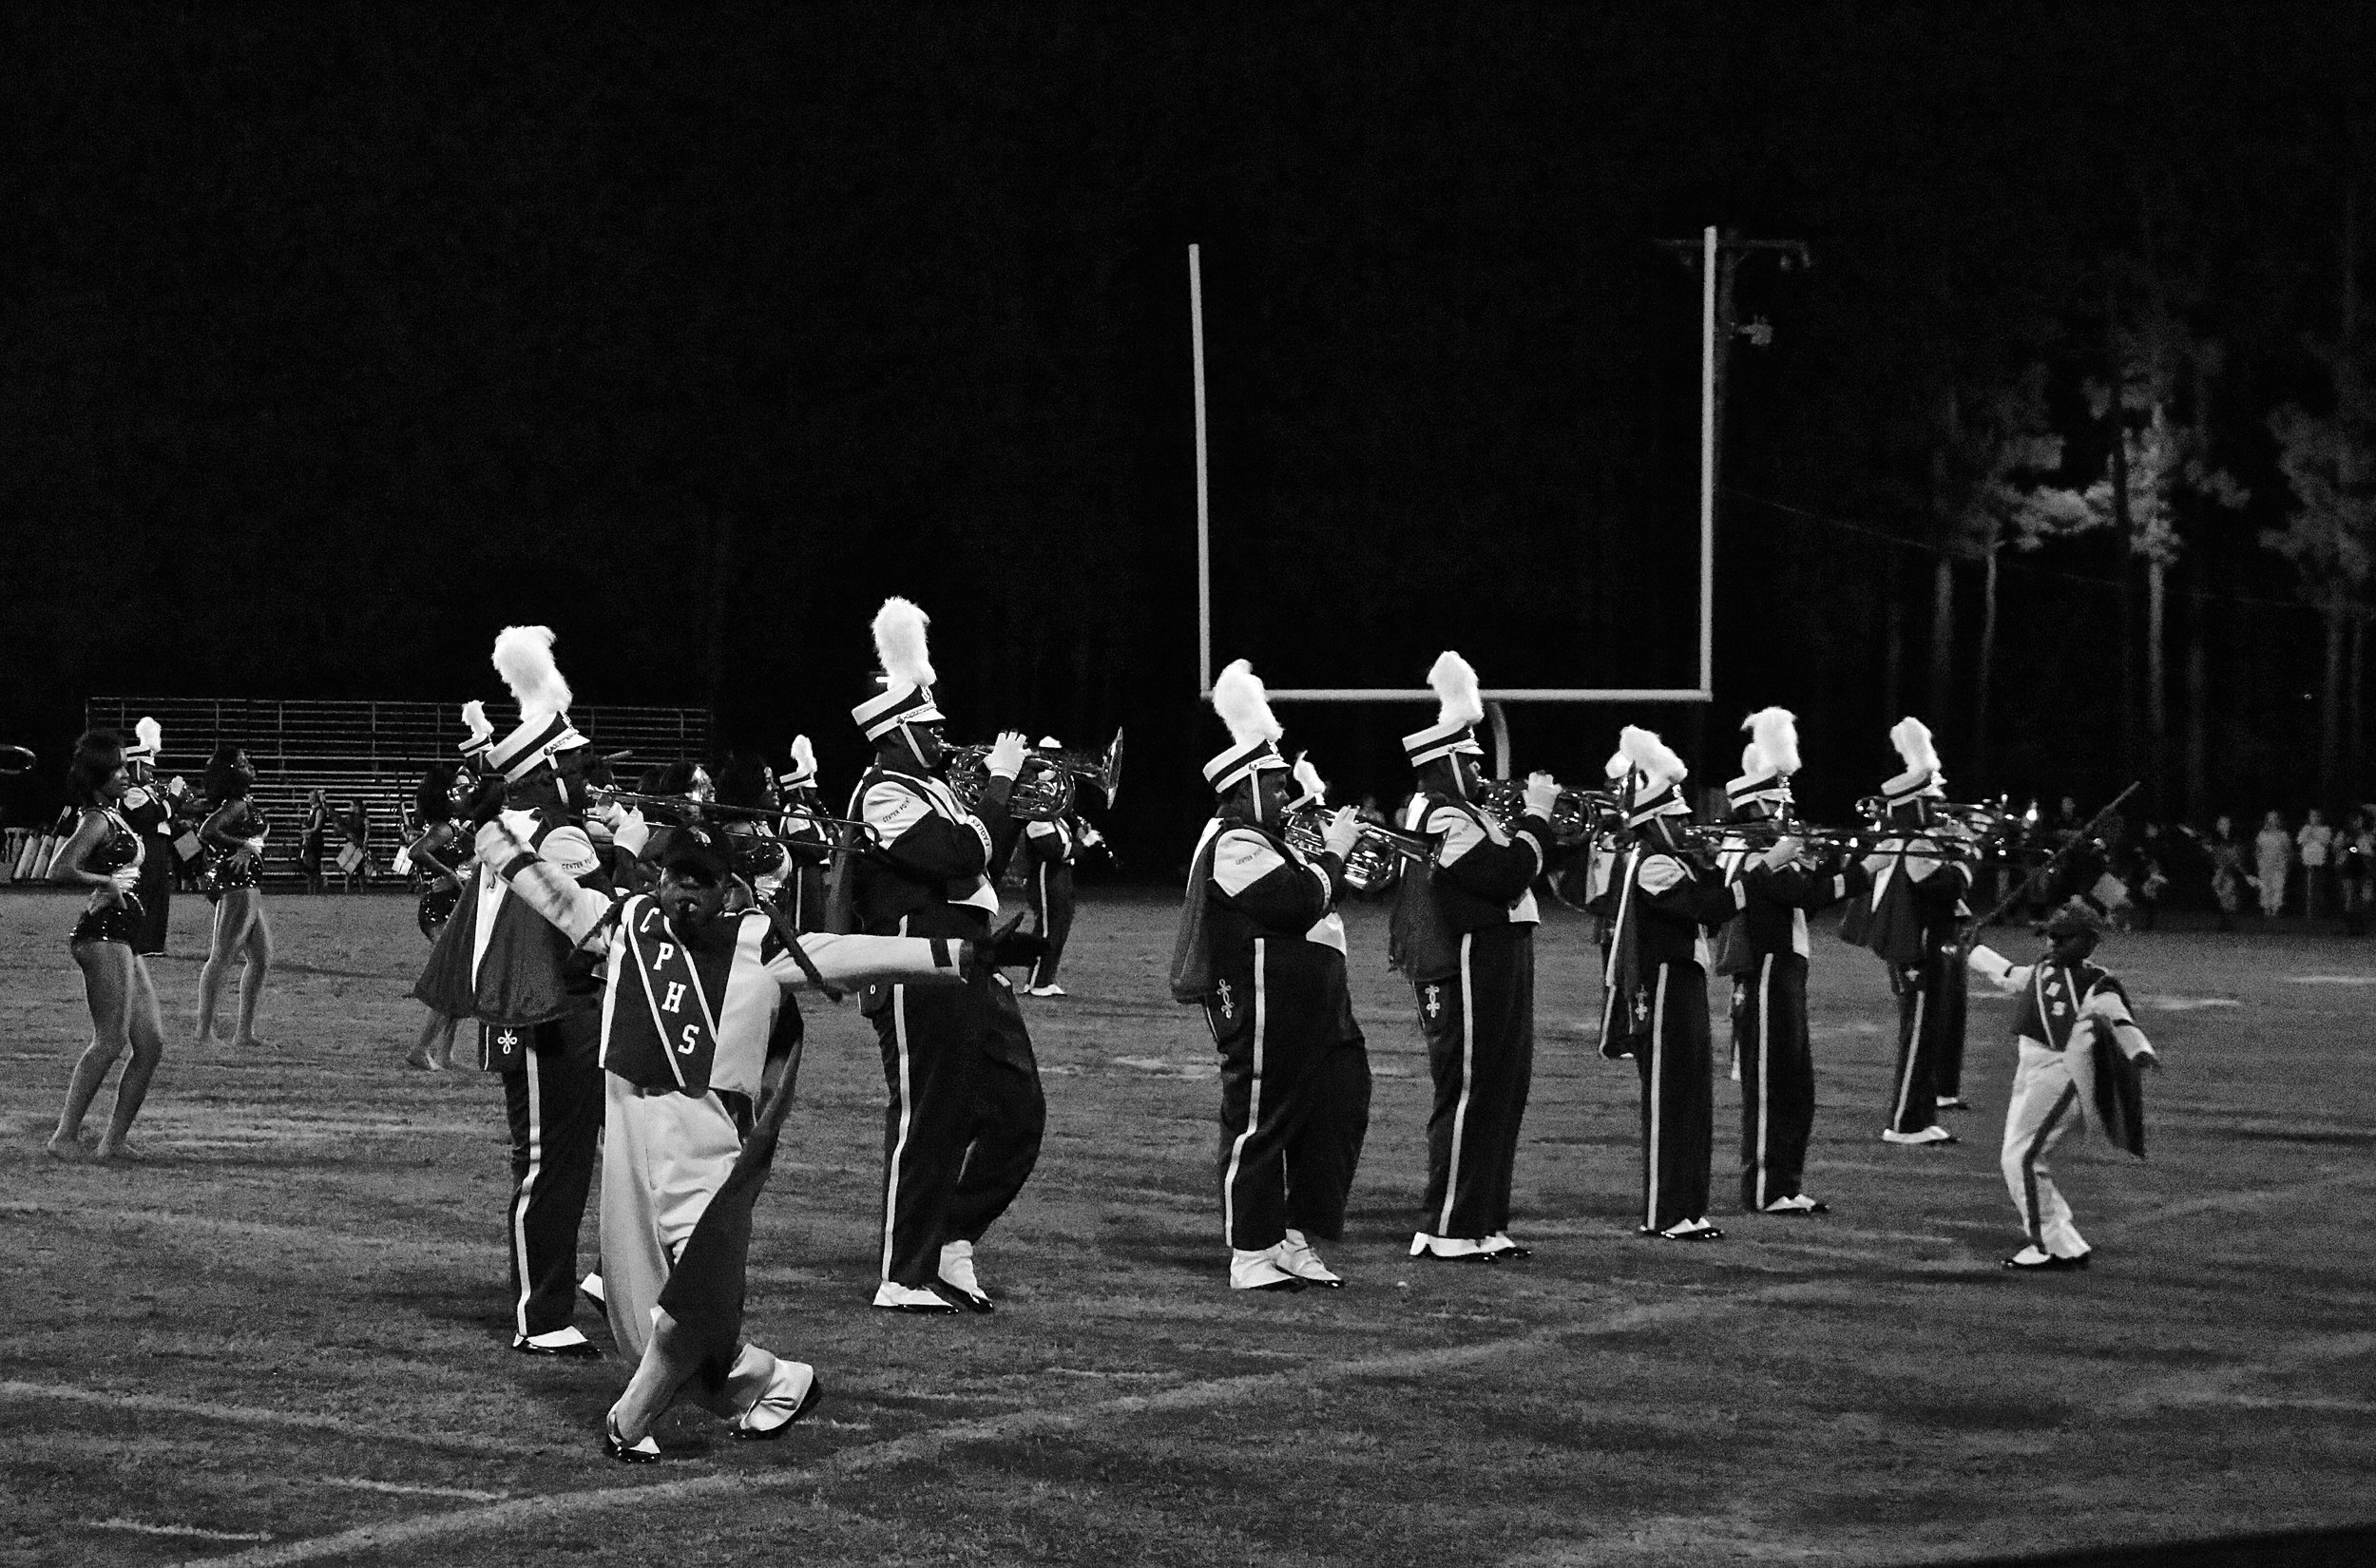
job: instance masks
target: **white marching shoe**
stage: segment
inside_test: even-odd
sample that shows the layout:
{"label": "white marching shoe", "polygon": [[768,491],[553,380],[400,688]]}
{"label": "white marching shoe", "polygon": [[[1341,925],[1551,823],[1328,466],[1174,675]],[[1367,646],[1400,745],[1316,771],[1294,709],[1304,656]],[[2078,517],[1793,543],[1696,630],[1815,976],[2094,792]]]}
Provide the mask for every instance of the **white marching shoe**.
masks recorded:
{"label": "white marching shoe", "polygon": [[1954,1143],[1960,1140],[1945,1127],[1935,1123],[1915,1133],[1900,1133],[1887,1128],[1880,1135],[1885,1141],[1901,1145],[1924,1145],[1935,1143]]}
{"label": "white marching shoe", "polygon": [[578,1289],[599,1309],[606,1306],[604,1280],[599,1272],[588,1272],[581,1282]]}
{"label": "white marching shoe", "polygon": [[941,1283],[959,1295],[968,1310],[978,1313],[989,1313],[995,1310],[991,1300],[981,1287],[973,1265],[973,1243],[960,1240],[946,1243],[941,1250],[938,1265],[938,1276]]}
{"label": "white marching shoe", "polygon": [[1233,1248],[1230,1276],[1231,1289],[1238,1291],[1294,1291],[1304,1289],[1306,1282],[1286,1266],[1280,1255],[1287,1244],[1283,1242],[1258,1252]]}
{"label": "white marching shoe", "polygon": [[1069,995],[1064,988],[1053,983],[1041,985],[1034,985],[1026,987],[1028,995],[1041,998],[1061,998]]}
{"label": "white marching shoe", "polygon": [[959,1310],[957,1306],[929,1288],[911,1288],[885,1279],[880,1284],[872,1303],[874,1309],[919,1314],[955,1314]]}
{"label": "white marching shoe", "polygon": [[1343,1279],[1323,1263],[1301,1231],[1291,1228],[1285,1233],[1285,1239],[1273,1250],[1279,1266],[1299,1279],[1309,1284],[1328,1289],[1343,1288]]}
{"label": "white marching shoe", "polygon": [[813,1365],[778,1358],[768,1386],[731,1428],[734,1439],[751,1441],[770,1441],[779,1437],[795,1422],[814,1407],[823,1392]]}
{"label": "white marching shoe", "polygon": [[1486,1241],[1481,1239],[1437,1236],[1425,1233],[1415,1233],[1408,1255],[1445,1261],[1490,1263],[1496,1260],[1497,1251]]}

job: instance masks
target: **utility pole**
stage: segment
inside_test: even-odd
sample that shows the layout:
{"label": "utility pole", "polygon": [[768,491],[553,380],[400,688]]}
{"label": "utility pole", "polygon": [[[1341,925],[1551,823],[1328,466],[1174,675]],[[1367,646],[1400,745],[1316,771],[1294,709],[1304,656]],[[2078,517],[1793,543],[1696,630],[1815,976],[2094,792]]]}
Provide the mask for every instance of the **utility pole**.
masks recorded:
{"label": "utility pole", "polygon": [[[1773,329],[1762,316],[1745,326],[1737,321],[1734,282],[1740,262],[1752,256],[1773,254],[1785,272],[1812,266],[1811,251],[1802,239],[1744,239],[1737,231],[1708,225],[1697,239],[1657,240],[1687,267],[1698,267],[1703,283],[1701,380],[1702,392],[1700,520],[1702,571],[1714,574],[1715,512],[1719,483],[1727,371],[1732,342],[1736,335],[1748,338],[1753,347],[1770,347]],[[1693,765],[1705,763],[1705,703],[1694,705],[1691,722]],[[1700,666],[1714,690],[1713,611],[1703,626]]]}

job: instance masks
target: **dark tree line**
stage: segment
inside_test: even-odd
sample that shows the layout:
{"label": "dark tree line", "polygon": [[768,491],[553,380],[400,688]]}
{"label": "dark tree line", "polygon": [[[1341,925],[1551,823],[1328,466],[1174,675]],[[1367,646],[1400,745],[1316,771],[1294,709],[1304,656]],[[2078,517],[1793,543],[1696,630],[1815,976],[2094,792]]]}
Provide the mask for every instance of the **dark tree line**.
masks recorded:
{"label": "dark tree line", "polygon": [[[131,690],[450,698],[496,693],[485,650],[501,623],[545,620],[587,698],[711,703],[730,740],[773,750],[803,729],[847,779],[872,606],[903,591],[932,612],[946,699],[965,735],[1011,724],[1085,745],[1128,723],[1134,769],[1117,836],[1140,865],[1168,865],[1201,803],[1193,766],[1218,739],[1196,702],[1185,244],[1206,248],[1219,659],[1247,655],[1277,684],[1414,685],[1440,646],[1459,646],[1499,685],[1688,685],[1693,679],[1697,281],[1654,242],[1716,223],[1810,244],[1813,270],[1742,269],[1740,313],[1773,329],[1731,355],[1713,708],[1517,710],[1518,760],[1589,776],[1626,718],[1664,728],[1711,780],[1730,774],[1738,715],[1775,700],[1800,712],[1817,805],[1834,812],[1890,770],[1884,730],[1904,711],[1934,722],[1958,790],[2102,794],[2145,775],[2166,814],[2365,792],[2368,572],[2367,28],[2351,9],[2309,7],[1265,8],[399,8],[21,10],[6,19],[4,198],[19,240],[0,266],[0,556],[8,565],[3,736],[59,757],[86,694]],[[1292,730],[1346,790],[1391,794],[1414,708],[1290,710]]]}

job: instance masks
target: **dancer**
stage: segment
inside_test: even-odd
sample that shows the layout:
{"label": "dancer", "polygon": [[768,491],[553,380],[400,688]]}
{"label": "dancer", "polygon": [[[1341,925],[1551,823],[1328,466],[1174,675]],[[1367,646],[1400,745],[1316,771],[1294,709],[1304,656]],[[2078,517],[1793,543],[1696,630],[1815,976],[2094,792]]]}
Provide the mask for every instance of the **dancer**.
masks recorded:
{"label": "dancer", "polygon": [[53,1157],[79,1157],[82,1121],[108,1071],[128,1051],[106,1130],[94,1150],[99,1159],[138,1158],[128,1138],[163,1054],[163,1027],[158,999],[144,962],[136,949],[141,913],[138,893],[144,846],[118,807],[131,783],[119,736],[112,731],[97,730],[79,737],[68,775],[81,808],[77,827],[48,870],[51,883],[90,888],[89,901],[69,938],[69,951],[82,971],[95,1036],[76,1062],[58,1124],[45,1147]]}
{"label": "dancer", "polygon": [[273,957],[273,944],[260,882],[262,853],[270,824],[249,797],[257,774],[244,750],[230,741],[219,744],[203,776],[203,788],[213,809],[200,832],[210,857],[215,905],[210,951],[201,973],[195,1035],[197,1044],[222,1043],[214,1033],[220,990],[235,957],[242,961],[235,1035],[227,1043],[233,1049],[258,1049],[265,1044],[255,1036],[256,1011]]}
{"label": "dancer", "polygon": [[[471,848],[453,813],[472,794],[469,773],[439,762],[429,767],[416,793],[415,807],[424,828],[408,851],[427,882],[415,917],[423,934],[433,946],[456,907],[463,878],[471,860]],[[411,1067],[431,1071],[450,1068],[458,1018],[427,1007],[424,1023],[405,1063]]]}

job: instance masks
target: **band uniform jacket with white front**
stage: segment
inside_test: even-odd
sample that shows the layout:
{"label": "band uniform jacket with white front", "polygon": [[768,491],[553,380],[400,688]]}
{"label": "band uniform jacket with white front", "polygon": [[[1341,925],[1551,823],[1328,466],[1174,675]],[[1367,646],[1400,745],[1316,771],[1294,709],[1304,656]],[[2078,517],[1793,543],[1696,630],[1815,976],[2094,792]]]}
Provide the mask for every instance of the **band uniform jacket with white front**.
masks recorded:
{"label": "band uniform jacket with white front", "polygon": [[1399,888],[1395,916],[1397,966],[1414,984],[1446,979],[1459,973],[1461,937],[1496,927],[1532,927],[1541,918],[1531,885],[1546,865],[1549,825],[1537,816],[1523,817],[1515,832],[1506,832],[1473,803],[1452,795],[1430,792],[1415,795],[1406,810],[1406,828],[1435,840],[1433,862],[1426,878],[1407,874]]}
{"label": "band uniform jacket with white front", "polygon": [[1280,836],[1249,822],[1217,818],[1208,825],[1193,863],[1190,893],[1203,902],[1190,940],[1202,942],[1213,983],[1207,999],[1222,1030],[1236,1024],[1252,1008],[1266,1035],[1319,1041],[1332,1037],[1347,1015],[1346,930],[1333,906],[1341,886],[1341,865],[1332,853],[1308,858]]}
{"label": "band uniform jacket with white front", "polygon": [[1615,1055],[1617,1042],[1648,1037],[1653,1024],[1655,978],[1661,966],[1694,965],[1704,972],[1713,963],[1708,928],[1724,925],[1748,907],[1750,889],[1741,882],[1726,882],[1718,869],[1679,851],[1641,843],[1632,851],[1619,887],[1617,927],[1609,957],[1603,1021],[1603,1053]]}
{"label": "band uniform jacket with white front", "polygon": [[950,788],[939,779],[876,766],[863,775],[852,803],[852,814],[865,822],[876,837],[853,863],[855,917],[864,930],[875,934],[972,937],[984,934],[998,909],[998,896],[990,876],[999,851],[990,829],[959,802]]}
{"label": "band uniform jacket with white front", "polygon": [[1742,885],[1748,893],[1738,914],[1722,928],[1714,955],[1717,971],[1737,978],[1756,975],[1765,958],[1793,955],[1803,960],[1811,956],[1807,917],[1865,890],[1871,878],[1860,864],[1852,864],[1838,871],[1820,871],[1798,861],[1778,869],[1769,867],[1748,847],[1727,849],[1718,860],[1729,880]]}
{"label": "band uniform jacket with white front", "polygon": [[[591,963],[578,953],[575,944],[533,909],[517,904],[499,868],[481,859],[476,874],[465,882],[454,910],[441,933],[413,992],[417,999],[440,1014],[518,1028],[547,1023],[580,1007],[592,1007],[598,988]],[[504,811],[496,819],[509,839],[584,888],[607,898],[612,886],[604,862],[584,829],[556,811]]]}

